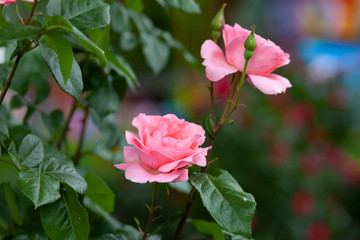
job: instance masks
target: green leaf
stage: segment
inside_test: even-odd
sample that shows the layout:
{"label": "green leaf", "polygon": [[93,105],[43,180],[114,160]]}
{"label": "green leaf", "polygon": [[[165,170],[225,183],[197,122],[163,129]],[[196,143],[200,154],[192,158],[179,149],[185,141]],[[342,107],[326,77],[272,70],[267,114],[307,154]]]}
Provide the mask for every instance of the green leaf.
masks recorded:
{"label": "green leaf", "polygon": [[42,174],[37,172],[30,171],[26,171],[20,172],[18,179],[18,185],[20,189],[24,194],[26,196],[34,203],[35,209],[41,206],[55,201],[60,198],[59,190],[60,184],[57,180],[47,175]]}
{"label": "green leaf", "polygon": [[199,192],[204,205],[216,222],[223,228],[229,232],[242,235],[250,239],[252,234],[251,229],[252,218],[255,212],[256,204],[255,200],[251,194],[245,192],[231,175],[226,170],[216,169],[209,173],[195,173],[190,177],[190,181]]}
{"label": "green leaf", "polygon": [[103,210],[97,205],[93,203],[92,202],[89,198],[85,196],[83,199],[83,204],[89,211],[93,212],[103,218],[106,222],[109,227],[114,231],[115,231],[121,228],[122,226],[122,225],[117,219],[113,217],[108,213]]}
{"label": "green leaf", "polygon": [[8,128],[6,124],[6,122],[0,115],[0,134],[6,137],[9,137],[9,132]]}
{"label": "green leaf", "polygon": [[119,239],[124,240],[120,238],[120,237],[113,234],[107,233],[109,234],[105,234],[101,236],[98,238],[96,239],[99,240],[121,240]]}
{"label": "green leaf", "polygon": [[170,54],[170,50],[169,46],[160,39],[152,34],[142,33],[141,33],[142,47],[145,58],[147,64],[155,74],[158,74],[165,66],[168,61]]}
{"label": "green leaf", "polygon": [[56,202],[42,207],[40,211],[41,221],[46,233],[51,239],[56,240],[72,239],[81,240],[87,240],[88,238],[90,229],[89,224],[87,211],[84,208],[80,203],[78,199],[77,193],[69,186],[65,185],[65,193],[63,194],[63,198]]}
{"label": "green leaf", "polygon": [[173,215],[171,218],[164,223],[157,227],[156,229],[151,232],[151,235],[155,234],[169,228],[170,227],[171,227],[180,221],[180,220],[182,216],[182,214],[180,213]]}
{"label": "green leaf", "polygon": [[172,48],[180,52],[183,56],[186,61],[191,64],[196,64],[197,62],[196,58],[189,52],[187,50],[178,40],[174,39],[172,35],[169,32],[165,31],[160,31],[160,37]]}
{"label": "green leaf", "polygon": [[60,33],[55,31],[48,31],[45,35],[45,41],[50,48],[54,50],[56,54],[59,61],[61,71],[63,79],[65,84],[69,78],[71,73],[73,58],[74,58],[72,48],[70,44],[66,38]]}
{"label": "green leaf", "polygon": [[115,90],[115,89],[112,88],[111,83],[107,82],[106,83],[92,93],[88,99],[89,104],[91,108],[95,110],[100,116],[104,117],[111,113],[118,111],[120,102],[119,98]]}
{"label": "green leaf", "polygon": [[25,137],[27,135],[32,133],[30,129],[27,126],[23,125],[19,125],[9,128],[9,132],[10,138],[14,143],[15,145],[20,146],[21,144],[21,143]]}
{"label": "green leaf", "polygon": [[115,195],[102,179],[95,174],[91,172],[87,172],[85,176],[85,179],[87,183],[88,187],[88,191],[86,195],[92,202],[96,204],[100,207],[106,212],[111,212],[114,210],[115,196]]}
{"label": "green leaf", "polygon": [[[3,216],[0,216],[0,231],[2,231],[6,229],[8,224],[8,220],[7,222],[6,220],[1,217]],[[0,236],[0,240],[2,240],[1,235]]]}
{"label": "green leaf", "polygon": [[20,147],[20,157],[22,161],[22,165],[26,167],[34,167],[38,165],[43,161],[44,157],[44,149],[42,141],[37,136],[30,134],[24,138]]}
{"label": "green leaf", "polygon": [[129,31],[125,31],[120,35],[119,44],[122,50],[128,51],[132,50],[139,44],[139,40],[137,35]]}
{"label": "green leaf", "polygon": [[47,16],[52,16],[59,15],[70,21],[71,24],[80,29],[97,28],[110,24],[110,18],[109,5],[106,4],[99,0],[76,0],[78,1],[70,0],[50,0],[46,8],[46,12]]}
{"label": "green leaf", "polygon": [[11,99],[10,104],[10,108],[13,109],[17,109],[22,107],[23,106],[24,106],[23,98],[19,95],[14,95]]}
{"label": "green leaf", "polygon": [[92,29],[87,29],[86,31],[89,36],[90,40],[92,41],[103,50],[106,51],[108,50],[110,41],[110,24],[103,29],[98,28]]}
{"label": "green leaf", "polygon": [[126,8],[116,2],[112,2],[111,5],[110,13],[111,15],[111,29],[115,32],[120,33],[124,31],[129,31],[131,30],[131,26],[130,21],[129,14]]}
{"label": "green leaf", "polygon": [[83,47],[90,52],[94,53],[103,64],[107,61],[103,50],[101,49],[87,37],[87,36],[74,26],[67,20],[61,16],[53,16],[51,17],[46,17],[45,21],[45,25],[47,30],[58,29],[62,29],[70,32],[74,35],[75,35],[78,40]]}
{"label": "green leaf", "polygon": [[125,0],[124,5],[126,6],[124,7],[130,8],[138,12],[141,12],[143,10],[144,6],[143,2],[141,1],[143,0]]}
{"label": "green leaf", "polygon": [[106,51],[106,56],[109,62],[109,67],[115,71],[118,75],[124,77],[129,87],[134,90],[136,86],[140,85],[139,84],[135,74],[130,66],[126,61],[126,60],[121,57],[118,55],[113,54],[112,52],[108,51],[107,53]]}
{"label": "green leaf", "polygon": [[64,113],[60,110],[57,109],[53,111],[48,115],[44,113],[41,113],[41,117],[43,122],[45,126],[48,130],[51,135],[53,135],[60,129],[64,127],[65,123],[65,118]]}
{"label": "green leaf", "polygon": [[[45,235],[45,232],[44,234],[32,233],[34,234],[19,235],[15,236],[17,237],[12,239],[13,240],[48,240],[48,237],[43,235]],[[30,229],[29,231],[31,231]]]}
{"label": "green leaf", "polygon": [[29,26],[31,25],[26,25],[19,23],[15,23],[17,24],[8,24],[2,27],[0,27],[0,43],[4,42],[8,42],[14,40],[22,40],[32,38],[36,38],[43,30],[43,28],[39,27]]}
{"label": "green leaf", "polygon": [[62,75],[60,70],[60,66],[58,58],[54,50],[53,50],[45,44],[41,44],[41,49],[42,55],[46,62],[56,81],[64,92],[68,93],[68,94],[76,99],[79,99],[81,95],[83,90],[83,86],[82,75],[80,67],[75,59],[72,61],[72,65],[71,74],[69,80],[65,83]]}
{"label": "green leaf", "polygon": [[174,8],[179,9],[184,12],[191,13],[200,13],[201,11],[199,6],[196,2],[195,0],[156,0],[159,4],[165,8],[166,8],[169,6],[173,7]]}
{"label": "green leaf", "polygon": [[14,164],[17,169],[21,171],[22,171],[22,168],[16,156],[16,147],[14,143],[15,142],[11,142],[8,148],[8,150],[7,150],[11,160]]}
{"label": "green leaf", "polygon": [[87,185],[85,180],[79,175],[74,166],[72,162],[68,161],[64,162],[57,158],[52,157],[48,159],[45,160],[39,167],[39,174],[49,176],[61,182],[61,183],[65,183],[69,185],[74,189],[81,194],[85,194],[87,191]]}
{"label": "green leaf", "polygon": [[104,118],[102,117],[104,116],[99,116],[97,112],[95,111],[91,111],[91,114],[93,119],[95,123],[99,128],[102,134],[108,148],[111,149],[115,147],[120,143],[121,137],[120,133],[116,119],[114,115],[109,115]]}
{"label": "green leaf", "polygon": [[7,183],[3,185],[3,189],[5,197],[6,202],[9,208],[10,212],[12,218],[17,224],[22,225],[22,218],[18,207],[16,203],[16,199],[14,194],[13,191],[12,191],[9,183]]}
{"label": "green leaf", "polygon": [[48,154],[53,156],[43,161],[36,170],[38,171],[29,170],[21,172],[18,179],[18,184],[20,189],[34,204],[36,208],[43,205],[53,202],[60,198],[59,190],[60,182],[68,184],[78,192],[83,194],[87,191],[87,186],[85,181],[77,172],[73,165],[71,161],[64,161],[56,155]]}
{"label": "green leaf", "polygon": [[221,228],[215,223],[202,220],[192,220],[191,223],[197,230],[199,232],[204,234],[213,236],[213,239],[216,240],[223,240],[225,239]]}
{"label": "green leaf", "polygon": [[173,183],[171,182],[167,183],[168,186],[173,189],[177,191],[188,195],[190,192],[192,188],[192,187],[188,181],[184,181],[186,182],[177,182]]}
{"label": "green leaf", "polygon": [[213,115],[209,114],[205,116],[203,120],[203,127],[205,131],[211,139],[215,139],[213,135],[213,129],[212,116]]}

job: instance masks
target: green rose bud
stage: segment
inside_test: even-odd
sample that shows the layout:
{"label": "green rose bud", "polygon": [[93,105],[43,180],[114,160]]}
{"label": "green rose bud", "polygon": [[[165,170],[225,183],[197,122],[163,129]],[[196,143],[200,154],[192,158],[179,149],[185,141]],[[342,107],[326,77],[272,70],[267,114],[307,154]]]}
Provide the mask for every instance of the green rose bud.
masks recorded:
{"label": "green rose bud", "polygon": [[244,53],[245,60],[246,59],[250,59],[253,55],[253,51],[249,50],[245,50]]}
{"label": "green rose bud", "polygon": [[253,53],[253,52],[256,48],[256,42],[254,34],[255,29],[255,25],[252,26],[252,30],[251,32],[247,38],[244,43],[245,50],[244,55],[245,59],[250,59],[252,57]]}
{"label": "green rose bud", "polygon": [[226,6],[226,4],[223,4],[221,8],[213,19],[211,23],[212,35],[212,39],[216,42],[217,42],[221,35],[221,32],[225,24],[224,10]]}

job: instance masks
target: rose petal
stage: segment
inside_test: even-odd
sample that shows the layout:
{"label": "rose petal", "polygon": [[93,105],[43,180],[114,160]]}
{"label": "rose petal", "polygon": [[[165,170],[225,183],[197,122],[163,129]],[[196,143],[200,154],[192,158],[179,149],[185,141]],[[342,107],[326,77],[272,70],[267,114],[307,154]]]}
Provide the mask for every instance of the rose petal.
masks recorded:
{"label": "rose petal", "polygon": [[234,27],[230,26],[231,25],[226,24],[223,29],[223,36],[226,54],[227,56],[229,44],[236,38],[241,37],[243,37],[245,40],[250,33],[250,31],[248,30],[243,28],[236,23],[235,23]]}
{"label": "rose petal", "polygon": [[268,74],[264,76],[254,75],[249,75],[250,81],[253,85],[261,91],[266,94],[276,94],[285,92],[287,88],[291,87],[292,86],[289,81],[285,78],[276,74]]}
{"label": "rose petal", "polygon": [[[246,72],[247,74],[260,75],[268,74],[274,70],[279,67],[287,64],[290,62],[289,58],[289,54],[285,53],[281,48],[271,41],[267,40],[256,34],[255,33],[255,38],[257,45],[252,57],[249,61]],[[226,49],[226,58],[228,62],[233,65],[242,73],[245,61],[244,54],[244,43],[246,39],[250,33],[250,31],[243,29],[238,25],[235,25],[235,27],[231,29],[231,25],[224,29],[224,38]]]}
{"label": "rose petal", "polygon": [[137,162],[141,161],[140,160],[139,150],[137,148],[133,147],[125,146],[124,149],[124,154],[123,152],[125,162],[130,163]]}
{"label": "rose petal", "polygon": [[[143,165],[135,163],[133,164],[132,164],[126,169],[125,173],[125,177],[129,180],[139,183],[146,183],[147,181],[152,182],[160,182],[158,183],[170,182],[181,180],[185,179],[184,175],[187,175],[187,169],[174,170],[174,171],[167,173],[160,173],[153,171],[149,172],[149,169],[145,169]],[[184,180],[185,181],[188,179]]]}
{"label": "rose petal", "polygon": [[113,165],[114,167],[122,170],[126,170],[129,166],[133,164],[134,163],[123,163],[119,164]]}
{"label": "rose petal", "polygon": [[126,136],[127,142],[132,145],[133,145],[143,152],[149,154],[154,160],[155,158],[159,166],[161,166],[169,162],[172,162],[176,160],[164,154],[153,149],[149,148],[142,143],[138,137],[134,134],[130,132],[126,132]]}
{"label": "rose petal", "polygon": [[211,81],[218,81],[228,74],[234,73],[238,71],[236,68],[228,63],[222,51],[218,45],[212,41],[210,40],[206,40],[203,44],[201,48],[201,56],[204,60],[202,64],[206,67],[205,69],[207,78]]}
{"label": "rose petal", "polygon": [[180,172],[178,177],[176,179],[172,180],[173,183],[178,182],[183,182],[188,180],[188,170],[186,169],[182,169],[184,170]]}
{"label": "rose petal", "polygon": [[[182,168],[186,166],[191,164],[195,164],[201,166],[205,166],[206,164],[206,160],[205,156],[207,156],[207,151],[212,148],[210,147],[206,147],[208,148],[200,148],[192,155],[188,157],[183,159],[165,164],[159,167],[158,170],[162,172],[167,172],[173,169],[177,169]],[[200,156],[202,155],[203,157]]]}

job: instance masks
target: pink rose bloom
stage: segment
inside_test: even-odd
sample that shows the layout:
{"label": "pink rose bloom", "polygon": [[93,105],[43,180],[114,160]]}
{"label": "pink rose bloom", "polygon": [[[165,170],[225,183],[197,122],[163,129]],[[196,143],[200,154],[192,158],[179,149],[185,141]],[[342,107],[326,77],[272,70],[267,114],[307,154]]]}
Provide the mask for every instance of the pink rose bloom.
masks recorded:
{"label": "pink rose bloom", "polygon": [[[225,56],[219,46],[211,40],[206,40],[201,47],[201,56],[204,60],[202,64],[206,67],[205,69],[207,78],[212,81],[218,81],[225,77],[225,76],[239,71],[242,72],[245,63],[244,52],[244,42],[249,35],[250,31],[242,28],[236,23],[233,28],[229,25],[225,25],[223,31],[223,36],[225,47]],[[276,94],[284,92],[288,88],[292,86],[289,81],[285,78],[276,74],[270,73],[279,67],[287,64],[290,62],[288,53],[284,53],[282,49],[271,41],[263,38],[255,34],[255,38],[257,45],[252,57],[249,61],[246,72],[249,77],[248,81],[265,94]]]}
{"label": "pink rose bloom", "polygon": [[[0,0],[0,4],[8,5],[9,4],[15,3],[17,0]],[[24,0],[22,1],[34,2],[34,0]]]}
{"label": "pink rose bloom", "polygon": [[125,163],[114,165],[114,167],[125,170],[125,177],[130,180],[137,183],[156,182],[182,182],[188,180],[188,168],[194,164],[201,166],[205,166],[207,152],[211,147],[202,148],[198,147],[204,143],[205,139],[205,132],[202,127],[193,123],[189,123],[182,119],[178,119],[175,115],[171,114],[163,116],[148,116],[144,114],[140,114],[133,119],[132,123],[138,130],[139,136],[127,131],[126,136],[127,141],[131,146],[124,147],[124,155]]}

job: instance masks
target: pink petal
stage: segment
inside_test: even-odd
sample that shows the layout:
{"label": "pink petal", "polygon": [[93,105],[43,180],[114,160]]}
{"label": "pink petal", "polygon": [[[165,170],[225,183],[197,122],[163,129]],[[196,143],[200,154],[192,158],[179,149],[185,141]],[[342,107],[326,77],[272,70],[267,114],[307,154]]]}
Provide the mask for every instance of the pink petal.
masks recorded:
{"label": "pink petal", "polygon": [[114,167],[122,170],[126,170],[131,164],[132,166],[132,163],[123,163],[119,164],[113,165]]}
{"label": "pink petal", "polygon": [[186,158],[182,159],[172,162],[165,164],[159,167],[158,170],[162,172],[167,172],[172,170],[173,169],[177,169],[185,167],[185,166],[195,164],[201,166],[205,166],[206,164],[206,160],[205,156],[207,155],[207,151],[212,148],[210,147],[206,147],[208,148],[201,148],[197,149],[196,153]]}
{"label": "pink petal", "polygon": [[183,182],[188,180],[188,171],[187,169],[183,169],[179,174],[179,175],[176,179],[172,180],[173,183],[178,182]]}
{"label": "pink petal", "polygon": [[[140,164],[131,164],[131,166],[130,166],[126,169],[125,176],[128,180],[139,183],[146,183],[147,181],[152,182],[160,182],[158,183],[171,182],[185,179],[184,175],[188,176],[187,175],[187,169],[174,170],[174,171],[167,173],[159,173],[155,171],[150,169],[146,169]],[[184,180],[185,181],[188,179]]]}
{"label": "pink petal", "polygon": [[239,37],[243,37],[246,39],[247,37],[250,33],[250,31],[246,29],[244,29],[236,23],[235,23],[234,27],[231,26],[227,24],[224,26],[222,34],[223,34],[224,43],[226,52],[226,56],[227,54],[227,50],[229,45],[234,39]]}
{"label": "pink petal", "polygon": [[[289,54],[285,53],[281,48],[271,41],[267,40],[256,34],[255,35],[257,46],[252,57],[249,61],[246,73],[256,75],[262,75],[267,74],[279,67],[287,64],[290,62],[289,58]],[[232,30],[230,26],[224,35],[224,41],[227,40],[226,47],[226,58],[228,62],[233,65],[242,73],[245,61],[244,54],[244,43],[246,39],[250,33],[250,31],[243,29],[240,26],[236,25]]]}
{"label": "pink petal", "polygon": [[125,162],[130,163],[137,162],[141,161],[140,160],[139,150],[137,148],[133,147],[125,146],[124,149],[124,158]]}
{"label": "pink petal", "polygon": [[193,164],[195,164],[203,167],[204,166],[205,166],[207,162],[206,159],[206,155],[200,154],[196,156],[195,156],[193,160]]}
{"label": "pink petal", "polygon": [[292,86],[289,81],[285,78],[276,74],[268,74],[264,76],[256,75],[249,75],[250,81],[253,85],[261,91],[266,94],[276,94],[285,92],[287,88],[291,87]]}
{"label": "pink petal", "polygon": [[135,146],[140,150],[148,154],[154,159],[156,159],[158,166],[164,165],[164,164],[175,161],[174,159],[164,154],[153,149],[149,148],[143,144],[137,136],[137,135],[134,134],[130,132],[126,131],[126,138],[128,143]]}
{"label": "pink petal", "polygon": [[248,67],[246,72],[249,74],[263,75],[269,73],[273,71],[277,68],[287,64],[290,62],[289,58],[289,54],[285,53],[279,46],[275,45],[272,41],[264,39],[260,37],[255,40],[261,39],[258,44],[257,48],[255,49],[252,57],[249,61]]}
{"label": "pink petal", "polygon": [[210,40],[206,40],[203,44],[201,48],[201,56],[204,60],[202,64],[206,67],[205,69],[207,78],[211,81],[218,81],[228,74],[234,73],[238,71],[235,67],[229,64],[225,58],[223,53],[219,46],[217,44]]}
{"label": "pink petal", "polygon": [[183,122],[186,120],[182,119],[179,119],[176,115],[172,114],[167,114],[163,116],[163,117],[172,121],[179,121],[179,120]]}

